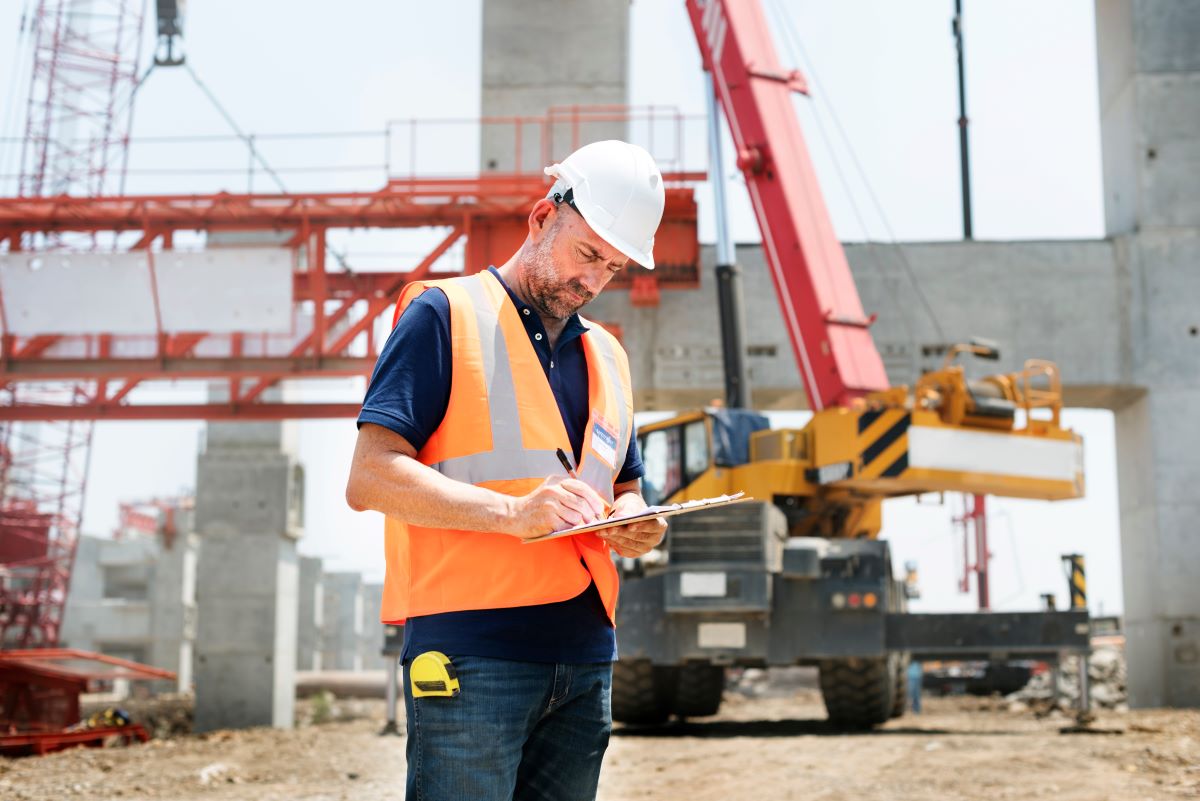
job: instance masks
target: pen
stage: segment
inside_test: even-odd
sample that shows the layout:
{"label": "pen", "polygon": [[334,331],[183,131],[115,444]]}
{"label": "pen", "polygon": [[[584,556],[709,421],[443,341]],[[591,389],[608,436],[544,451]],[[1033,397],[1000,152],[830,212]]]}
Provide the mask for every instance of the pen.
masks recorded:
{"label": "pen", "polygon": [[[561,448],[556,448],[556,454],[558,459],[570,477],[578,480],[578,476],[572,466],[569,458]],[[604,502],[604,517],[611,515],[613,508],[608,502]]]}
{"label": "pen", "polygon": [[558,459],[570,477],[577,479],[578,477],[566,453],[560,448],[556,448],[556,454]]}

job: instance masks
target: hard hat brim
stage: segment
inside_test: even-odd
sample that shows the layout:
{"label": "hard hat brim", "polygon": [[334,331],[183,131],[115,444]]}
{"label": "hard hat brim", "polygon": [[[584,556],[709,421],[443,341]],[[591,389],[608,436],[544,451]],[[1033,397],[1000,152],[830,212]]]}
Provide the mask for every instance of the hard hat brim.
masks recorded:
{"label": "hard hat brim", "polygon": [[[596,235],[646,270],[654,270],[654,234],[661,221],[664,208],[664,191],[661,174],[652,156],[641,147],[615,139],[608,139],[583,146],[562,161],[545,168],[545,174],[555,178],[554,187],[563,187],[564,196],[570,191],[574,198],[572,205]],[[611,186],[600,185],[600,198],[593,194],[592,170],[626,182],[614,196]],[[652,228],[643,223],[630,226],[628,218],[633,213],[640,215],[656,215]]]}
{"label": "hard hat brim", "polygon": [[631,260],[647,270],[653,270],[655,266],[652,252],[644,252],[608,232],[601,229],[594,225],[588,216],[588,212],[584,204],[577,204],[581,215],[595,234]]}
{"label": "hard hat brim", "polygon": [[[653,270],[655,265],[652,252],[643,251],[611,233],[593,219],[586,199],[575,196],[572,206],[583,218],[593,233],[631,260],[647,270]],[[573,178],[579,178],[569,171],[561,169],[565,165],[555,164],[544,169],[546,175],[558,179],[554,187],[561,185],[570,186]]]}

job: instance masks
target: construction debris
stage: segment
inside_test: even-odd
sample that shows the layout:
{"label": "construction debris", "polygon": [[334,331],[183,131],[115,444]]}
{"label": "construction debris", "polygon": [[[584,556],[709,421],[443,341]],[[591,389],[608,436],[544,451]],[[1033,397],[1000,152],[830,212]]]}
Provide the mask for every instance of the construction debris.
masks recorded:
{"label": "construction debris", "polygon": [[[1060,736],[1060,720],[1010,713],[1001,704],[984,711],[980,697],[926,698],[923,713],[889,721],[878,735],[830,730],[819,691],[788,685],[782,698],[769,686],[761,698],[734,694],[716,717],[655,729],[615,727],[601,776],[598,801],[618,801],[819,798],[835,801],[870,799],[921,801],[987,797],[991,799],[1196,799],[1200,784],[1195,758],[1200,737],[1200,710],[1132,710],[1126,713],[1098,712],[1098,728],[1127,728],[1122,737],[1078,738]],[[295,801],[299,799],[351,799],[355,801],[393,801],[402,796],[405,778],[405,739],[377,736],[384,717],[384,702],[368,699],[338,700],[335,705],[362,705],[363,718],[283,730],[264,727],[175,737],[128,748],[71,750],[36,759],[0,759],[0,799],[7,801],[69,801],[76,799],[127,801]],[[963,791],[967,780],[980,792]]]}
{"label": "construction debris", "polygon": [[[1024,688],[1007,696],[1011,711],[1021,711],[1028,708],[1043,714],[1053,710],[1070,711],[1077,709],[1080,695],[1078,657],[1073,655],[1064,659],[1056,670],[1036,674]],[[1094,708],[1123,711],[1128,709],[1126,664],[1123,651],[1118,647],[1102,646],[1094,649],[1088,662],[1089,698]]]}

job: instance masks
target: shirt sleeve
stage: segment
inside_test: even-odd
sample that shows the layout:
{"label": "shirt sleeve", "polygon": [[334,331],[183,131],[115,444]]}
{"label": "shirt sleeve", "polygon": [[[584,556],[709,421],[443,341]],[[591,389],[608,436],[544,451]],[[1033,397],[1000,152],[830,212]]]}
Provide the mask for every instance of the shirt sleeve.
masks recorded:
{"label": "shirt sleeve", "polygon": [[452,368],[449,300],[441,289],[431,288],[415,299],[403,313],[387,340],[374,369],[356,424],[372,423],[385,427],[403,437],[419,451],[437,429],[445,415],[451,390]]}
{"label": "shirt sleeve", "polygon": [[641,478],[644,474],[644,468],[637,442],[636,426],[631,434],[625,461],[615,483],[620,483]]}

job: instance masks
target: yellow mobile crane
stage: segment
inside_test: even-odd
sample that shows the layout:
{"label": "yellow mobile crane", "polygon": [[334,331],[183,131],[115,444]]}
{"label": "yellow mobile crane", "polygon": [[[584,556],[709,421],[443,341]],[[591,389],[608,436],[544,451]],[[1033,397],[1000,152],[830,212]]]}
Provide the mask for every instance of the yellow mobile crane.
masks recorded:
{"label": "yellow mobile crane", "polygon": [[[716,104],[724,110],[763,238],[765,252],[813,414],[805,428],[772,430],[764,416],[741,408],[747,390],[740,335],[741,307],[731,249],[719,235],[717,276],[727,400],[726,407],[692,411],[643,427],[638,436],[646,468],[643,489],[649,503],[677,502],[743,491],[758,501],[673,518],[662,550],[649,559],[626,561],[618,626],[620,661],[614,670],[613,717],[628,722],[656,722],[670,715],[707,715],[718,711],[726,665],[818,664],[827,713],[839,725],[875,725],[904,711],[904,672],[911,657],[954,658],[1006,655],[1048,658],[1088,648],[1085,611],[962,615],[908,615],[903,583],[893,580],[888,543],[878,540],[883,499],[938,491],[1053,500],[1080,497],[1084,490],[1081,439],[1061,424],[1061,384],[1055,364],[1031,359],[1020,372],[969,381],[958,357],[999,358],[997,347],[981,340],[951,348],[941,369],[923,375],[913,387],[890,387],[846,260],[823,201],[791,103],[790,92],[806,90],[801,75],[779,69],[762,12],[756,0],[686,0],[710,85],[710,141],[717,176],[721,176]],[[723,215],[722,181],[715,180],[718,216]]]}

